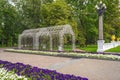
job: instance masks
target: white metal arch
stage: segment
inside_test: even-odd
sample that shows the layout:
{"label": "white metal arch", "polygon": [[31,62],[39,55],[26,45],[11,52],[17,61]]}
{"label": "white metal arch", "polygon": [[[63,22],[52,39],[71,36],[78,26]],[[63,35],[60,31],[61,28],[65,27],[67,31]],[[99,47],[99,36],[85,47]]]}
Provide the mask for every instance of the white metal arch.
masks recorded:
{"label": "white metal arch", "polygon": [[68,24],[65,25],[62,25],[50,27],[43,28],[31,29],[25,30],[22,32],[23,33],[19,35],[18,44],[18,48],[21,49],[23,44],[22,43],[22,38],[27,37],[32,37],[33,39],[33,49],[34,49],[38,50],[39,48],[39,37],[42,36],[49,36],[50,38],[50,50],[53,50],[52,45],[53,44],[52,40],[52,36],[57,35],[59,36],[60,45],[57,45],[61,48],[58,50],[61,50],[62,52],[64,43],[63,36],[66,34],[71,34],[72,36],[72,45],[73,43],[72,48],[74,51],[75,47],[75,35],[73,31],[71,26]]}

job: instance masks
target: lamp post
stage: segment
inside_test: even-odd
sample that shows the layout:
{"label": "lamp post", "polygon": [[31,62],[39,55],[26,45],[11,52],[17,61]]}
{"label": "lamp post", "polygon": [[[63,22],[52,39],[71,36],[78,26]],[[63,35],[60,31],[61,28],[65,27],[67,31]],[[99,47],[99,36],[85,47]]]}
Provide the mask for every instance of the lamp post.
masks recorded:
{"label": "lamp post", "polygon": [[103,35],[103,13],[104,13],[106,9],[106,5],[104,3],[103,4],[101,0],[98,5],[95,6],[96,9],[98,14],[99,20],[99,35],[98,44],[98,48],[97,52],[103,52],[104,48],[103,46],[104,42]]}

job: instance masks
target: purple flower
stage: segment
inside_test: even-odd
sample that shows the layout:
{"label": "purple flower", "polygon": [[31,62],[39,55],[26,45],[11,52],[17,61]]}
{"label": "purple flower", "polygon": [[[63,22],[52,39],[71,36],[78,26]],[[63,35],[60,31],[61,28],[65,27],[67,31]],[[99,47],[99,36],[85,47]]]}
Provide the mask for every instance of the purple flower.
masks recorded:
{"label": "purple flower", "polygon": [[45,80],[49,79],[54,80],[89,80],[87,78],[83,78],[79,76],[69,75],[71,74],[65,74],[59,73],[54,70],[42,69],[43,68],[33,67],[30,65],[26,65],[22,63],[16,62],[18,63],[13,63],[6,61],[4,61],[0,60],[0,65],[1,69],[2,67],[7,69],[9,71],[14,71],[17,75],[21,75],[25,76],[29,78],[32,78],[32,80]]}

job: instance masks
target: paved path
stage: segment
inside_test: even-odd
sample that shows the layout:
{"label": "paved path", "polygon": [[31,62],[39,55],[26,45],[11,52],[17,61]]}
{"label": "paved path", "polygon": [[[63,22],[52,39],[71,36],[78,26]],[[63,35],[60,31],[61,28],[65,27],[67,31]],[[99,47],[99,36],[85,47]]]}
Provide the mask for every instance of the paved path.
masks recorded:
{"label": "paved path", "polygon": [[50,69],[57,70],[59,72],[61,72],[67,74],[67,73],[70,74],[78,75],[80,76],[89,78],[89,80],[120,80],[120,62],[116,61],[101,60],[91,59],[87,59],[83,58],[79,59],[68,58],[60,57],[44,56],[40,55],[26,54],[19,53],[3,52],[3,49],[0,49],[0,60],[4,60],[12,62],[21,62],[27,64],[29,64],[33,66],[37,66],[37,67]]}

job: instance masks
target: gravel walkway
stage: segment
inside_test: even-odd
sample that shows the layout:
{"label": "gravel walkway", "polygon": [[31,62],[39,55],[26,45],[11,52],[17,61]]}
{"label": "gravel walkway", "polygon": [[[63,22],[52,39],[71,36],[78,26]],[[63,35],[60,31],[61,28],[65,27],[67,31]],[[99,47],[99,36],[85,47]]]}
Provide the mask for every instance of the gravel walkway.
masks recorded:
{"label": "gravel walkway", "polygon": [[88,59],[83,58],[79,59],[67,58],[62,57],[58,57],[46,56],[38,55],[28,54],[18,53],[4,52],[3,49],[0,49],[0,60],[3,60],[13,62],[19,62],[32,65],[33,66],[37,66],[37,67],[50,69],[57,70],[59,72],[61,72],[67,74],[71,74],[78,75],[80,76],[89,78],[89,80],[120,80],[120,61],[112,61],[104,60]]}

